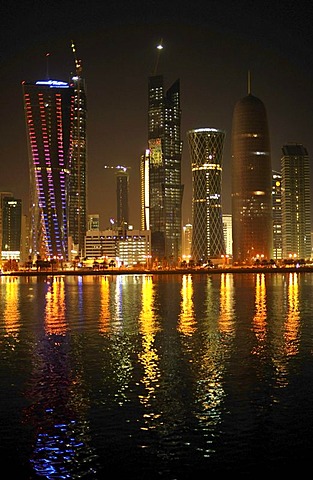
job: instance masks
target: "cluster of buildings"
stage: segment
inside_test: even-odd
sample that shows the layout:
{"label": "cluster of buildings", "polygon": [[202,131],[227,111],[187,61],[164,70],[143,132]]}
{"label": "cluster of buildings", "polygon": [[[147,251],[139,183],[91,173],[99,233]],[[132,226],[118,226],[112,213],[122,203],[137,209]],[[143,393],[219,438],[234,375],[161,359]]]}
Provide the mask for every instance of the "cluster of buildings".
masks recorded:
{"label": "cluster of buildings", "polygon": [[182,207],[184,188],[181,179],[182,156],[180,82],[176,80],[166,91],[162,75],[154,75],[148,78],[148,124],[147,147],[140,157],[141,208],[140,229],[136,230],[129,223],[129,167],[114,166],[116,179],[116,216],[108,230],[100,230],[99,214],[87,213],[87,115],[85,83],[80,60],[76,60],[76,72],[69,83],[50,79],[23,84],[23,93],[28,145],[30,180],[30,202],[29,215],[23,217],[21,200],[14,198],[12,192],[0,192],[0,239],[2,247],[2,262],[13,261],[27,263],[40,259],[44,261],[113,263],[119,266],[177,266],[185,262],[201,265],[211,262],[244,264],[301,259],[308,260],[312,257],[309,155],[302,144],[287,144],[282,146],[281,171],[273,171],[266,109],[262,101],[250,93],[250,85],[246,96],[239,100],[234,108],[231,138],[231,152],[232,210],[230,214],[223,213],[222,190],[223,158],[225,131],[210,127],[192,129],[186,133],[192,173],[192,218],[190,224],[182,225]]}

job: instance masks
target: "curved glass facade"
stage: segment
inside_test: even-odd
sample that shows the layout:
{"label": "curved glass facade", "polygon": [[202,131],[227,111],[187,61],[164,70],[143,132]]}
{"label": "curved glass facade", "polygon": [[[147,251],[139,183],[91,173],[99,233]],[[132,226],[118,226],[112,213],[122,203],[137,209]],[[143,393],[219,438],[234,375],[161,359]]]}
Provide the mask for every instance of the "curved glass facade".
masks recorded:
{"label": "curved glass facade", "polygon": [[270,143],[266,110],[261,100],[250,94],[237,102],[233,113],[232,136],[232,214],[233,248],[233,261],[241,263],[252,263],[259,259],[269,260],[272,256],[273,223],[272,216],[272,176]]}
{"label": "curved glass facade", "polygon": [[202,128],[188,131],[187,134],[191,161],[192,175],[192,222],[193,228],[191,252],[192,259],[196,262],[200,261],[204,263],[213,258],[219,258],[225,254],[225,244],[224,239],[221,200],[222,172],[222,163],[225,135],[224,131],[211,128]]}

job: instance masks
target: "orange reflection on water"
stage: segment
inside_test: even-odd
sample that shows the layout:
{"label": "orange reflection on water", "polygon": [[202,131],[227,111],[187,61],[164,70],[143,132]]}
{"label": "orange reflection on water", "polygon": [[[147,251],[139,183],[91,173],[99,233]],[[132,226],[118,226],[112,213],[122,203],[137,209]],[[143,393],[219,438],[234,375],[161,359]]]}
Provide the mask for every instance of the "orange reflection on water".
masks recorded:
{"label": "orange reflection on water", "polygon": [[109,280],[107,276],[102,276],[100,280],[101,307],[99,319],[99,329],[100,333],[104,334],[109,331],[110,313],[110,307],[109,309],[110,301],[109,297],[110,293],[110,287]]}
{"label": "orange reflection on water", "polygon": [[65,335],[67,328],[66,317],[65,313],[66,309],[65,300],[65,290],[64,277],[52,277],[50,281],[46,295],[45,318],[45,330],[47,334]]}
{"label": "orange reflection on water", "polygon": [[189,336],[193,334],[196,330],[196,323],[194,315],[193,292],[193,282],[192,275],[183,275],[182,279],[181,296],[182,299],[180,304],[181,308],[180,314],[179,316],[178,331],[184,335]]}
{"label": "orange reflection on water", "polygon": [[4,311],[3,313],[5,330],[8,336],[16,337],[20,328],[20,320],[19,301],[18,294],[19,290],[18,286],[18,279],[13,277],[11,278],[7,278],[4,298],[3,299],[5,303]]}
{"label": "orange reflection on water", "polygon": [[298,353],[299,335],[300,320],[299,299],[299,293],[298,274],[295,272],[288,274],[288,283],[287,304],[288,308],[287,313],[285,324],[285,346],[287,355],[294,355]]}
{"label": "orange reflection on water", "polygon": [[219,330],[224,333],[232,333],[234,329],[234,316],[233,279],[233,275],[229,274],[221,273],[220,294],[220,305],[219,326]]}
{"label": "orange reflection on water", "polygon": [[260,349],[264,348],[264,343],[266,336],[266,324],[267,316],[266,291],[265,274],[256,273],[255,296],[255,313],[253,319],[253,330],[255,334],[258,341],[258,345],[253,353],[259,353]]}
{"label": "orange reflection on water", "polygon": [[[143,365],[144,373],[141,380],[145,388],[146,394],[139,397],[141,403],[147,406],[150,405],[150,399],[154,397],[156,388],[160,377],[160,371],[158,366],[159,358],[157,351],[154,345],[154,341],[158,326],[156,325],[155,306],[154,307],[155,296],[153,280],[151,276],[144,276],[142,282],[142,306],[139,318],[139,328],[142,335],[142,350],[138,355],[140,363]],[[146,429],[154,417],[153,418],[146,414],[145,420]]]}

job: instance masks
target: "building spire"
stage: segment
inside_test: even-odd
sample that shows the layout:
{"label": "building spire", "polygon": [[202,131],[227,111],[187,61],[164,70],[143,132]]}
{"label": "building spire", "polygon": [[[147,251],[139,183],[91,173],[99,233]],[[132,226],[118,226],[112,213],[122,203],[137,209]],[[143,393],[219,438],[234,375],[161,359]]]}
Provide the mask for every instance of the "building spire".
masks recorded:
{"label": "building spire", "polygon": [[45,56],[46,56],[46,79],[49,80],[49,60],[50,54],[48,51]]}
{"label": "building spire", "polygon": [[157,74],[157,70],[159,61],[160,53],[163,49],[163,40],[161,37],[161,40],[159,44],[158,44],[156,48],[157,48],[158,52],[157,53],[157,57],[155,66],[153,75],[156,75]]}
{"label": "building spire", "polygon": [[249,69],[248,72],[248,86],[247,84],[248,88],[248,95],[252,94],[251,93],[251,73]]}
{"label": "building spire", "polygon": [[77,58],[75,45],[73,41],[73,39],[71,45],[74,57],[76,71],[76,75],[79,76],[81,76],[82,72],[82,67],[81,60],[78,60]]}

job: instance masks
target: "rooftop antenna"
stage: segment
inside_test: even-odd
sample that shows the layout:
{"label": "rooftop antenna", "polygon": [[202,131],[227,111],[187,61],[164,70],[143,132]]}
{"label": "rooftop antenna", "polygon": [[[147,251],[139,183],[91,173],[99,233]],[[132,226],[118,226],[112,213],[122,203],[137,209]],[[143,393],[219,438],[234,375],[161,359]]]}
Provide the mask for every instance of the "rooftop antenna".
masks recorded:
{"label": "rooftop antenna", "polygon": [[49,61],[50,53],[46,53],[46,75],[48,81],[49,79]]}
{"label": "rooftop antenna", "polygon": [[157,46],[156,49],[157,47],[157,57],[155,66],[154,71],[154,75],[156,75],[159,62],[160,53],[163,49],[163,40],[161,37],[161,40]]}
{"label": "rooftop antenna", "polygon": [[248,71],[248,95],[252,94],[251,93],[251,73],[249,69]]}

